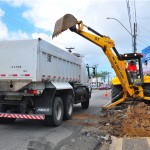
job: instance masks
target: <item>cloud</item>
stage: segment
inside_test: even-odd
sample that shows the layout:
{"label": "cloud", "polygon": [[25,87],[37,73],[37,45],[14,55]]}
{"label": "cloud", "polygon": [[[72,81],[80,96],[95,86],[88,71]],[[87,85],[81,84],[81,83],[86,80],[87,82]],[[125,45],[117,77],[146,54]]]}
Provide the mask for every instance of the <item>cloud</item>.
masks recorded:
{"label": "cloud", "polygon": [[[118,40],[117,38],[121,39],[124,43],[129,42],[124,40],[121,36],[121,35],[118,37],[114,36],[116,34],[114,29],[113,31],[112,28],[115,28],[116,25],[115,22],[113,26],[111,21],[106,20],[106,17],[111,16],[113,13],[114,17],[119,17],[119,13],[118,12],[120,8],[123,4],[121,3],[116,3],[109,1],[109,3],[106,1],[101,1],[95,0],[91,1],[89,0],[85,1],[82,3],[81,1],[77,0],[71,3],[70,2],[69,0],[57,1],[59,0],[45,0],[44,2],[40,0],[36,0],[28,1],[22,0],[18,2],[18,0],[13,0],[15,1],[11,1],[11,4],[18,7],[23,5],[28,7],[28,9],[24,12],[23,12],[22,16],[32,23],[37,28],[44,29],[42,30],[54,32],[53,31],[54,25],[56,20],[64,15],[64,14],[69,13],[73,14],[79,19],[83,20],[85,24],[86,24],[101,32],[102,34],[111,35]],[[52,41],[51,41],[49,36],[47,36],[44,34],[33,34],[32,37],[39,37],[37,36],[42,37],[47,40],[47,39],[58,46],[64,49],[67,47],[75,47],[74,51],[85,55],[85,59],[89,61],[91,65],[96,64],[94,63],[99,63],[101,64],[105,62],[109,63],[102,51],[103,50],[99,47],[77,35],[69,31],[65,32],[67,33],[63,33]],[[120,44],[116,45],[121,47],[121,44],[119,45]],[[112,25],[111,27],[108,24]],[[127,46],[130,44],[126,44]],[[127,48],[124,49],[127,50]]]}
{"label": "cloud", "polygon": [[46,35],[48,34],[42,33],[33,33],[32,36],[33,39],[41,38],[49,42],[50,42],[50,38],[51,40],[50,36]]}
{"label": "cloud", "polygon": [[4,16],[5,13],[4,12],[1,8],[0,11],[0,19],[3,15]]}
{"label": "cloud", "polygon": [[89,4],[89,0],[83,2],[79,0],[76,0],[74,3],[72,0],[71,4],[69,0],[62,0],[64,1],[56,0],[35,0],[8,0],[4,1],[6,2],[14,7],[18,7],[25,6],[27,7],[26,11],[21,15],[29,21],[33,23],[35,27],[42,29],[46,31],[52,30],[54,26],[55,20],[63,15],[61,14],[70,13],[68,12],[72,13],[78,11],[84,11],[84,10],[87,6]]}
{"label": "cloud", "polygon": [[[111,37],[114,41],[119,52],[120,53],[125,53],[132,52],[132,38],[129,34],[117,21],[113,20],[107,20],[106,17],[112,17],[117,19],[129,30],[130,30],[128,14],[127,9],[126,0],[88,0],[84,1],[78,0],[73,1],[67,0],[34,0],[5,0],[8,4],[16,8],[20,7],[25,6],[26,8],[22,15],[26,20],[33,24],[35,28],[40,29],[44,31],[50,31],[52,34],[56,20],[63,16],[64,14],[69,13],[73,14],[76,18],[83,21],[86,25],[91,27],[100,33],[107,36]],[[50,35],[43,33],[33,33],[32,36],[34,38],[41,37],[58,46],[64,49],[64,51],[66,47],[74,47],[74,51],[85,55],[84,59],[92,65],[95,64],[99,64],[101,67],[104,63],[111,71],[111,66],[101,48],[92,43],[76,34],[69,31],[69,30],[64,32],[56,38],[52,40]],[[145,16],[148,17],[149,8],[150,4],[150,1],[136,1],[137,19],[139,25],[147,26],[149,23],[149,19],[141,21],[141,17]],[[132,26],[134,21],[134,12],[133,1],[130,1],[130,8],[132,16]],[[138,35],[142,35],[143,31],[143,28],[138,29]],[[144,48],[144,44],[140,43],[143,47],[138,47],[139,53],[141,49]],[[150,38],[149,34],[147,37]],[[140,42],[138,40],[137,44]]]}
{"label": "cloud", "polygon": [[0,28],[1,34],[0,32],[1,36],[0,34],[0,40],[6,39],[8,36],[8,30],[6,26],[4,26],[6,25],[1,22],[3,21],[0,21]]}
{"label": "cloud", "polygon": [[7,39],[11,40],[15,40],[28,39],[29,37],[27,33],[23,32],[20,30],[19,30],[15,32],[9,32],[9,37]]}
{"label": "cloud", "polygon": [[3,17],[5,13],[1,8],[0,10],[0,29],[1,33],[0,36],[0,40],[2,40],[6,38],[7,38],[8,34],[8,30],[6,25],[2,22],[2,17]]}
{"label": "cloud", "polygon": [[5,13],[1,8],[0,10],[0,29],[1,33],[0,36],[0,40],[5,40],[20,39],[26,39],[30,37],[26,34],[27,33],[20,31],[22,30],[14,31],[16,32],[9,31],[7,25],[2,21],[2,17],[6,14]]}

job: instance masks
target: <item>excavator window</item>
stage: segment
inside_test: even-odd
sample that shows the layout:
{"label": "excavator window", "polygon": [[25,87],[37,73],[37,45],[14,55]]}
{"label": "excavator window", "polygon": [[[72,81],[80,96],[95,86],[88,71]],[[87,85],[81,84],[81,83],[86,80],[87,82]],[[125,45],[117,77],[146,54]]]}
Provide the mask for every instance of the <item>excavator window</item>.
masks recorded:
{"label": "excavator window", "polygon": [[136,63],[134,60],[132,60],[128,62],[127,70],[131,72],[137,72],[137,68]]}
{"label": "excavator window", "polygon": [[132,83],[141,83],[142,81],[142,74],[140,66],[139,59],[130,59],[132,60],[127,60],[127,69],[126,67],[129,79],[131,82]]}

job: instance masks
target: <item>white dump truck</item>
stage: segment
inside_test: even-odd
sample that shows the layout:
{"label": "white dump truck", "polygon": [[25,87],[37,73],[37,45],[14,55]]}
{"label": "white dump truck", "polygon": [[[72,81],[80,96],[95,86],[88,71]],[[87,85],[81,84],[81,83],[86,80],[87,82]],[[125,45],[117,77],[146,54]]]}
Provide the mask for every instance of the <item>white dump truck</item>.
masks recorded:
{"label": "white dump truck", "polygon": [[81,103],[82,109],[87,109],[89,106],[89,100],[91,96],[91,91],[88,85],[86,84],[88,79],[86,71],[86,65],[83,63],[82,58],[77,55],[67,52],[41,39],[32,39],[30,40],[6,41],[0,41],[0,122],[5,123],[10,123],[14,122],[17,118],[28,119],[34,119],[39,120],[46,125],[50,125],[57,126],[61,124],[63,119],[70,119],[72,115],[73,109],[73,104]]}

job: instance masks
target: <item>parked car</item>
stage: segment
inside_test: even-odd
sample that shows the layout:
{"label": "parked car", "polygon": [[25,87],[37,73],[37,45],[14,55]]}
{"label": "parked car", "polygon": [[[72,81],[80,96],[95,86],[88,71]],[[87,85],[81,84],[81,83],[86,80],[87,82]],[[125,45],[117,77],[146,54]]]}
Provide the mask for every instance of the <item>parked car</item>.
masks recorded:
{"label": "parked car", "polygon": [[99,88],[99,90],[104,90],[111,89],[111,86],[109,85],[101,85]]}

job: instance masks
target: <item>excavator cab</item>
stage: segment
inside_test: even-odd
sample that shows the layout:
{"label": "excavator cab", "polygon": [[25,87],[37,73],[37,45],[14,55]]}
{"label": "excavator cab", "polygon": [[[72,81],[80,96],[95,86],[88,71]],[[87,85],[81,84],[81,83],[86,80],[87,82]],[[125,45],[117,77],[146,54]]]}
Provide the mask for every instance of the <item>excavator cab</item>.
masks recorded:
{"label": "excavator cab", "polygon": [[144,82],[143,77],[143,72],[141,58],[143,57],[142,54],[138,53],[127,53],[123,55],[122,54],[122,59],[125,60],[126,60],[127,65],[126,70],[129,83],[129,84],[142,85],[143,85]]}

